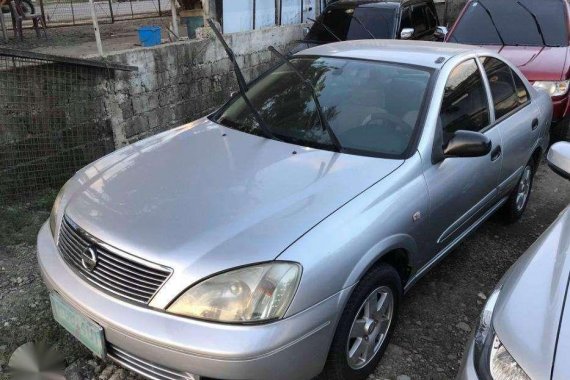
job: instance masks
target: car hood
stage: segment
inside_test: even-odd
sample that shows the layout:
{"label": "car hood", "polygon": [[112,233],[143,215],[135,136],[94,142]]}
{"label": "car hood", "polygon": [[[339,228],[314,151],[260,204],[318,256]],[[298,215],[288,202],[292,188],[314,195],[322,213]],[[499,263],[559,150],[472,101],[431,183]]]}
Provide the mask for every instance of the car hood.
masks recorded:
{"label": "car hood", "polygon": [[[559,216],[559,217],[514,265],[507,274],[493,315],[493,324],[499,338],[513,357],[532,379],[550,379],[562,311],[570,273],[570,207]],[[569,335],[567,341],[570,342]]]}
{"label": "car hood", "polygon": [[529,81],[546,80],[555,81],[564,79],[565,69],[568,51],[568,47],[545,47],[523,46],[484,46],[485,48],[497,52],[506,58],[520,69]]}
{"label": "car hood", "polygon": [[398,168],[404,161],[357,156],[307,148],[259,137],[223,127],[205,118],[193,123],[155,136],[118,151],[92,164],[75,175],[72,194],[65,197],[65,212],[75,223],[94,236],[119,249],[132,254],[188,273],[186,281],[196,280],[216,272],[251,263],[272,260],[311,228],[356,196]]}

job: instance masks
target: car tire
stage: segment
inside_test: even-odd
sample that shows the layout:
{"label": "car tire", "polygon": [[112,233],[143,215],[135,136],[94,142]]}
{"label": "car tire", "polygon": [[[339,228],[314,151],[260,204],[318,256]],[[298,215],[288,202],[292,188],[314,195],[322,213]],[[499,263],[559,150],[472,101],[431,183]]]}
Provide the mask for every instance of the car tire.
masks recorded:
{"label": "car tire", "polygon": [[[364,276],[355,289],[346,305],[336,330],[323,373],[318,377],[319,379],[342,380],[360,380],[365,379],[374,371],[388,344],[394,329],[400,303],[403,293],[402,284],[399,274],[392,266],[382,263],[372,269]],[[379,313],[370,312],[375,301],[378,307],[385,305]],[[364,353],[360,356],[361,347],[369,347],[370,354]],[[353,337],[349,338],[352,332]],[[348,356],[353,353],[352,357]]]}
{"label": "car tire", "polygon": [[523,173],[517,184],[511,193],[506,203],[503,207],[503,218],[508,223],[514,223],[520,219],[526,209],[531,194],[535,171],[536,166],[532,158],[527,164],[523,170]]}

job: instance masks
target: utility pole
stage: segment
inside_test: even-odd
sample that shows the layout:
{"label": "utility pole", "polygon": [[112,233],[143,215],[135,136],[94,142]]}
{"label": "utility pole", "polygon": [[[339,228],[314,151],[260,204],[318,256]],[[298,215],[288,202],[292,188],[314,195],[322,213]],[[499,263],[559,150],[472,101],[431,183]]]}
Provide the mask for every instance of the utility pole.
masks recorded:
{"label": "utility pole", "polygon": [[99,28],[93,0],[89,0],[91,16],[92,17],[93,27],[95,35],[98,52],[101,57],[104,57],[103,49],[101,39],[100,32]]}
{"label": "utility pole", "polygon": [[178,40],[180,35],[179,34],[178,22],[177,18],[176,5],[176,0],[171,0],[171,4],[172,24],[173,32],[175,35],[175,39]]}

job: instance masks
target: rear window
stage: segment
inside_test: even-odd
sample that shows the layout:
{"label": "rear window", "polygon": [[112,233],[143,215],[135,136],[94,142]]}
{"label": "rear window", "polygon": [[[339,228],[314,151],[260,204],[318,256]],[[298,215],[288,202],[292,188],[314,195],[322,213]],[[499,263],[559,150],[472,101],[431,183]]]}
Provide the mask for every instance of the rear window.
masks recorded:
{"label": "rear window", "polygon": [[568,46],[568,36],[565,7],[562,0],[505,0],[501,1],[481,0],[475,0],[468,8],[450,37],[450,42],[455,42],[480,45],[499,45],[503,44],[513,46],[519,45],[528,46]]}
{"label": "rear window", "polygon": [[[360,7],[336,8],[337,7],[325,11],[323,15],[317,20],[323,23],[337,36],[342,40],[373,39],[390,39],[394,38],[394,34],[396,11],[393,7]],[[322,43],[335,42],[338,40],[319,23],[315,23],[306,38],[307,41],[321,42]]]}

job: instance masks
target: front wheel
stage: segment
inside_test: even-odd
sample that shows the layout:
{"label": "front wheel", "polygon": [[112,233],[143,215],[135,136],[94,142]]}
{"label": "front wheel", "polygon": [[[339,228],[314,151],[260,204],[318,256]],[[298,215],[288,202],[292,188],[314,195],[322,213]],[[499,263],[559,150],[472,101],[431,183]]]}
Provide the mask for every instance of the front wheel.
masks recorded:
{"label": "front wheel", "polygon": [[509,223],[513,223],[519,220],[522,216],[527,207],[531,192],[533,183],[535,168],[535,164],[533,159],[531,159],[524,168],[522,175],[517,185],[511,193],[503,209],[503,213],[505,220]]}
{"label": "front wheel", "polygon": [[397,271],[391,266],[386,264],[381,264],[367,273],[357,286],[347,304],[338,325],[321,379],[342,380],[359,380],[366,379],[375,369],[387,346],[394,329],[399,307],[403,292],[401,281]]}

